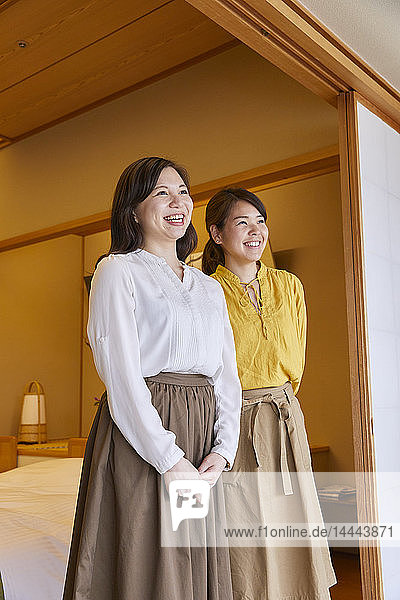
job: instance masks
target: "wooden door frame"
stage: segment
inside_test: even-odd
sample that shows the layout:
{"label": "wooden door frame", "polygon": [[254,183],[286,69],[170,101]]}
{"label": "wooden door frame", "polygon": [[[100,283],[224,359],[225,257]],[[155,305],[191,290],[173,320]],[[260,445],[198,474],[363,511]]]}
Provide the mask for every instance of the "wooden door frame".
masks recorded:
{"label": "wooden door frame", "polygon": [[[317,95],[338,108],[342,209],[350,368],[354,455],[356,472],[364,473],[364,484],[357,487],[357,502],[359,523],[378,523],[375,472],[375,456],[372,423],[372,411],[369,381],[369,365],[365,294],[363,243],[357,116],[357,101],[361,102],[400,133],[400,95],[397,91],[301,5],[295,0],[186,0],[245,44]],[[383,600],[382,564],[379,545],[360,542],[360,553],[363,600]]]}
{"label": "wooden door frame", "polygon": [[400,127],[400,93],[375,71],[296,0],[185,0],[190,4],[203,13],[238,39],[310,90],[336,107],[340,93],[354,90],[389,118],[395,124]]}

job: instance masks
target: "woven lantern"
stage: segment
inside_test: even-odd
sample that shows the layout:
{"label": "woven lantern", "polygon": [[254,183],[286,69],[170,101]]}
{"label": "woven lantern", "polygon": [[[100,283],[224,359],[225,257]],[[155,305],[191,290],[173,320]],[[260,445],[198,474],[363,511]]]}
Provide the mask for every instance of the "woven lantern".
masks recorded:
{"label": "woven lantern", "polygon": [[47,441],[47,432],[46,421],[45,400],[44,391],[42,385],[37,381],[33,381],[25,386],[18,437],[18,442],[27,443],[41,443]]}

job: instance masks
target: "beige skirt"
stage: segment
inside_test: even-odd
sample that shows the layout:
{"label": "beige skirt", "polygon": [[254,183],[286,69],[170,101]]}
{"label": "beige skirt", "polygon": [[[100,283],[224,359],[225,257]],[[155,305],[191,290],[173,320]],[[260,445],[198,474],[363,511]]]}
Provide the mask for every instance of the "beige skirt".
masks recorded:
{"label": "beige skirt", "polygon": [[[234,528],[244,524],[257,529],[257,523],[262,527],[279,523],[323,523],[311,466],[311,459],[302,410],[289,382],[282,386],[274,388],[264,388],[244,391],[239,446],[232,472],[225,480],[224,488],[228,526]],[[289,540],[282,546],[275,545],[277,540],[267,540],[261,528],[259,538],[255,541],[231,540],[230,554],[234,600],[326,600],[330,598],[329,587],[336,583],[327,545],[306,545]]]}
{"label": "beige skirt", "polygon": [[[64,591],[63,600],[227,600],[233,599],[228,547],[162,547],[161,542],[161,494],[166,494],[162,478],[152,466],[141,458],[123,436],[111,418],[105,393],[101,401],[89,435],[84,459]],[[168,373],[161,373],[155,377],[145,378],[152,395],[152,402],[158,411],[164,427],[176,433],[176,442],[185,452],[185,457],[198,467],[213,446],[215,413],[215,399],[213,386],[209,384],[205,376]],[[211,503],[207,520],[222,514]]]}

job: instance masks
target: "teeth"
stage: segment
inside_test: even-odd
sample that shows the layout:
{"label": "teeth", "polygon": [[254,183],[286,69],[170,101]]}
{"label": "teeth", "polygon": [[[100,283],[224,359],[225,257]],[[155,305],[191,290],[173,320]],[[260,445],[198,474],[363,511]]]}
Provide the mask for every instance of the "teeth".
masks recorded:
{"label": "teeth", "polygon": [[245,242],[244,244],[248,246],[252,246],[256,247],[260,245],[260,242],[258,241],[256,242]]}
{"label": "teeth", "polygon": [[177,215],[173,215],[166,217],[164,217],[165,220],[172,221],[182,221],[184,217],[184,215],[183,214],[179,214]]}

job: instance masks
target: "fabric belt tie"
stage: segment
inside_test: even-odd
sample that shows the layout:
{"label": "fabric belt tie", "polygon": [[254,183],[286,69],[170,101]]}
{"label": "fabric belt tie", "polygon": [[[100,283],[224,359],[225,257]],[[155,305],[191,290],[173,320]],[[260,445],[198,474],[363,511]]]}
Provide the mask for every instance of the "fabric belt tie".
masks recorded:
{"label": "fabric belt tie", "polygon": [[[262,388],[258,390],[243,390],[243,407],[254,405],[256,406],[253,417],[252,438],[252,444],[257,466],[261,466],[256,440],[257,418],[262,404],[271,404],[279,419],[280,457],[280,465],[282,478],[283,490],[285,495],[293,495],[293,490],[288,462],[287,447],[287,437],[291,443],[291,434],[293,428],[288,429],[288,420],[292,418],[291,405],[291,396],[294,395],[290,382],[278,388]],[[263,435],[259,431],[258,435]]]}

